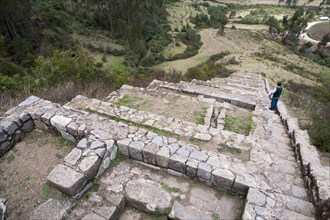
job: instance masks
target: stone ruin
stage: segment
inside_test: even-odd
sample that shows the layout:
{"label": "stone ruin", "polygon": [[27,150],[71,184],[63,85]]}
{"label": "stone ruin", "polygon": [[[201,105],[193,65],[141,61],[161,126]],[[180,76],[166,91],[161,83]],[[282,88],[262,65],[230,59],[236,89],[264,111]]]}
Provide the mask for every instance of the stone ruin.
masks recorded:
{"label": "stone ruin", "polygon": [[[32,96],[2,116],[0,124],[0,157],[7,152],[29,132],[36,128],[57,134],[78,144],[65,158],[62,164],[57,165],[48,175],[47,180],[53,187],[76,200],[91,187],[93,180],[99,180],[116,157],[118,151],[127,157],[162,171],[184,176],[212,187],[229,191],[244,197],[245,201],[242,219],[311,219],[315,218],[326,219],[330,217],[330,168],[321,165],[317,150],[311,144],[307,132],[300,129],[296,118],[290,117],[284,104],[280,101],[276,113],[269,111],[268,82],[257,75],[237,72],[226,78],[216,78],[209,81],[194,80],[190,82],[171,83],[155,80],[146,88],[137,88],[125,85],[117,91],[112,92],[104,101],[78,96],[64,106]],[[166,208],[171,210],[169,217],[173,219],[189,219],[188,214],[193,212],[187,208],[187,214],[178,211],[181,204],[177,203],[171,204],[167,194],[162,195],[159,201],[155,201],[155,196],[140,197],[134,194],[139,189],[147,195],[147,191],[162,191],[155,181],[135,179],[125,185],[125,193],[111,195],[108,199],[112,205],[100,207],[84,214],[83,219],[118,219],[127,203],[145,212],[164,213]],[[207,107],[203,125],[173,117],[157,114],[115,104],[128,93],[145,94],[164,100],[170,97],[178,97],[196,103],[204,103]],[[224,118],[227,112],[236,108],[244,109],[253,113],[253,129],[248,136],[224,130]],[[31,219],[42,219],[49,218],[64,219],[74,208],[74,201],[60,201],[51,199],[36,209]],[[249,157],[245,161],[217,151],[219,144],[229,145],[248,153]],[[200,147],[184,140],[196,140],[202,143]],[[207,217],[194,213],[195,218]],[[51,207],[52,211],[40,211]],[[203,144],[208,145],[207,149],[203,149]],[[129,190],[134,195],[129,198]],[[117,180],[111,178],[109,182]],[[161,132],[166,132],[166,137]]]}

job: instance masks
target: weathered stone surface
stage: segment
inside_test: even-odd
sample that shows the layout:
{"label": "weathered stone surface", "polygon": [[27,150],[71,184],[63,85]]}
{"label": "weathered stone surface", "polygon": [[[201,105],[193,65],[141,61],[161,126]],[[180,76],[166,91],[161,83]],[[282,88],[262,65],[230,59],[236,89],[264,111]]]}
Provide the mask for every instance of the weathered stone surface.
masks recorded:
{"label": "weathered stone surface", "polygon": [[17,124],[15,122],[11,121],[0,121],[0,127],[1,127],[10,135],[12,135],[18,128]]}
{"label": "weathered stone surface", "polygon": [[49,113],[47,112],[41,116],[41,118],[42,122],[46,124],[47,125],[51,125],[50,119],[51,121],[51,119],[54,115],[54,113]]}
{"label": "weathered stone surface", "polygon": [[30,121],[25,122],[21,128],[24,132],[29,132],[33,130],[34,128],[34,124],[32,120],[28,120]]}
{"label": "weathered stone surface", "polygon": [[128,139],[125,139],[117,141],[117,145],[121,153],[125,155],[125,156],[129,156],[129,154],[128,147],[132,140],[130,138],[126,138]]}
{"label": "weathered stone surface", "polygon": [[64,159],[64,161],[70,165],[75,165],[80,158],[82,154],[82,151],[80,149],[74,148]]}
{"label": "weathered stone surface", "polygon": [[177,150],[178,148],[179,150],[179,145],[176,143],[172,143],[174,144],[170,144],[168,147],[170,151],[171,154],[174,154]]}
{"label": "weathered stone surface", "polygon": [[215,156],[211,156],[207,161],[207,163],[213,167],[218,168],[220,168],[221,162],[219,157]]}
{"label": "weathered stone surface", "polygon": [[91,131],[91,134],[95,136],[97,139],[102,140],[108,140],[113,139],[113,137],[110,132],[108,132],[104,130],[99,129],[95,129]]}
{"label": "weathered stone surface", "polygon": [[176,155],[177,154],[184,157],[188,157],[190,155],[190,151],[188,149],[181,147],[176,151]]}
{"label": "weathered stone surface", "polygon": [[160,184],[156,183],[156,182],[144,179],[138,179],[128,182],[126,187],[125,192],[127,196],[127,201],[130,205],[146,212],[158,214],[164,214],[166,210],[171,204],[171,197],[165,190],[161,188]]}
{"label": "weathered stone surface", "polygon": [[188,206],[186,207],[179,202],[177,201],[175,201],[173,205],[172,210],[169,216],[172,219],[212,219],[212,217],[201,212],[199,210],[192,206]]}
{"label": "weathered stone surface", "polygon": [[67,129],[68,133],[69,133],[74,136],[77,136],[78,134],[78,126],[75,122],[71,122],[67,127]]}
{"label": "weathered stone surface", "polygon": [[206,160],[208,157],[208,155],[202,152],[198,151],[193,151],[190,155],[190,157],[199,161],[206,161]]}
{"label": "weathered stone surface", "polygon": [[297,198],[304,199],[308,199],[307,193],[305,188],[304,190],[304,188],[293,185],[292,188],[292,195]]}
{"label": "weathered stone surface", "polygon": [[164,141],[163,138],[164,137],[158,136],[157,136],[152,139],[152,143],[153,143],[159,146],[163,146]]}
{"label": "weathered stone surface", "polygon": [[228,170],[221,169],[217,169],[213,171],[211,177],[211,182],[215,185],[225,189],[230,190],[232,189],[232,186],[234,182],[234,178],[235,178],[233,173]]}
{"label": "weathered stone surface", "polygon": [[110,206],[112,207],[106,206],[102,206],[94,209],[94,212],[100,216],[103,217],[108,220],[115,220],[119,218],[120,213],[116,206]]}
{"label": "weathered stone surface", "polygon": [[81,219],[83,220],[106,220],[106,219],[100,216],[95,213],[90,213],[88,214]]}
{"label": "weathered stone surface", "polygon": [[81,173],[71,168],[64,165],[60,164],[53,169],[48,176],[47,179],[51,185],[52,185],[59,190],[64,193],[72,196],[77,194],[82,188],[87,180],[85,176]]}
{"label": "weathered stone surface", "polygon": [[169,149],[165,147],[162,147],[157,151],[156,156],[156,164],[161,167],[168,167],[170,157],[169,150]]}
{"label": "weathered stone surface", "polygon": [[106,198],[110,203],[116,206],[119,210],[121,212],[124,210],[126,203],[125,197],[121,194],[111,194],[106,197]]}
{"label": "weathered stone surface", "polygon": [[29,120],[32,120],[30,115],[28,113],[24,112],[20,114],[19,117],[19,118],[23,123]]}
{"label": "weathered stone surface", "polygon": [[205,141],[210,141],[212,138],[213,137],[209,134],[200,133],[196,133],[193,137],[196,139],[197,139]]}
{"label": "weathered stone surface", "polygon": [[141,161],[143,160],[142,153],[142,148],[144,147],[144,143],[138,141],[134,141],[130,143],[128,147],[130,157],[132,157],[134,159]]}
{"label": "weathered stone surface", "polygon": [[91,145],[91,149],[101,148],[105,147],[105,143],[101,141],[97,140],[96,140],[92,142]]}
{"label": "weathered stone surface", "polygon": [[185,164],[187,160],[187,158],[179,155],[177,154],[175,154],[170,157],[169,166],[169,168],[184,174],[186,173],[186,164]]}
{"label": "weathered stone surface", "polygon": [[151,164],[156,164],[156,154],[159,148],[159,146],[153,143],[149,143],[151,144],[147,144],[143,149],[142,152],[144,160],[144,162]]}
{"label": "weathered stone surface", "polygon": [[63,200],[55,199],[52,198],[43,203],[34,210],[30,218],[32,220],[48,219],[61,220],[66,218],[71,211],[71,210],[74,206],[75,205],[71,202],[67,200]]}
{"label": "weathered stone surface", "polygon": [[187,174],[187,175],[191,177],[195,177],[197,176],[197,172],[198,164],[199,164],[196,160],[190,159],[189,158],[186,164]]}
{"label": "weathered stone surface", "polygon": [[232,191],[233,191],[243,196],[246,196],[248,192],[249,188],[249,186],[248,186],[246,181],[242,177],[236,176],[234,182],[234,184],[232,186]]}
{"label": "weathered stone surface", "polygon": [[288,209],[294,212],[311,217],[314,215],[314,208],[312,203],[289,196],[286,196],[285,200],[285,204],[287,208]]}
{"label": "weathered stone surface", "polygon": [[97,155],[92,155],[90,156],[84,157],[81,161],[78,166],[79,168],[84,174],[88,179],[90,179],[94,177],[96,175],[100,165],[101,161]]}
{"label": "weathered stone surface", "polygon": [[57,115],[53,117],[52,117],[50,121],[51,121],[51,124],[59,130],[64,131],[66,131],[66,127],[72,120],[73,119],[69,118],[63,116]]}
{"label": "weathered stone surface", "polygon": [[4,130],[0,130],[0,143],[7,139],[8,135],[7,134]]}
{"label": "weathered stone surface", "polygon": [[205,180],[209,180],[210,179],[212,170],[210,165],[206,163],[202,162],[200,163],[199,163],[197,171],[197,175],[200,179],[201,178]]}
{"label": "weathered stone surface", "polygon": [[18,106],[23,107],[30,105],[40,100],[40,98],[36,96],[31,96],[29,97],[18,105]]}
{"label": "weathered stone surface", "polygon": [[80,140],[77,145],[77,148],[81,149],[85,149],[87,146],[87,140],[88,139],[84,138]]}
{"label": "weathered stone surface", "polygon": [[266,196],[258,190],[253,188],[249,188],[249,190],[247,196],[247,200],[251,203],[256,204],[258,206],[263,206],[265,204],[266,200]]}

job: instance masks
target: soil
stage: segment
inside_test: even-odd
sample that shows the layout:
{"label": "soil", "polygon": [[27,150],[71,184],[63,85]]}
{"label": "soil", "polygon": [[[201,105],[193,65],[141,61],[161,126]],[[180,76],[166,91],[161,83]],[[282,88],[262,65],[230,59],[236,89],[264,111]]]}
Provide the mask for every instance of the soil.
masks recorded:
{"label": "soil", "polygon": [[58,197],[62,196],[61,193],[49,186],[46,182],[47,176],[55,166],[63,161],[63,159],[71,149],[68,145],[64,144],[59,138],[48,133],[37,130],[34,130],[32,133],[28,134],[23,141],[19,143],[0,159],[0,196],[6,199],[7,212],[6,213],[6,219],[29,219],[29,217],[34,208],[51,197]]}
{"label": "soil", "polygon": [[196,114],[201,113],[209,107],[209,104],[201,102],[197,100],[191,100],[177,96],[163,95],[152,95],[144,92],[132,91],[125,91],[125,94],[131,97],[133,97],[136,99],[132,102],[128,103],[128,107],[135,108],[147,112],[164,116],[168,118],[170,117],[175,118],[194,123],[196,123]]}

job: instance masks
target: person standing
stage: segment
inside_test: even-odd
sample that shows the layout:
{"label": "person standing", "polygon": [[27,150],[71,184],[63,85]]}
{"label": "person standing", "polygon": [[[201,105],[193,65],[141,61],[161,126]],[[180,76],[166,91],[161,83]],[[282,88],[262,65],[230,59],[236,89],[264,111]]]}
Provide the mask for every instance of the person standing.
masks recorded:
{"label": "person standing", "polygon": [[269,92],[269,96],[271,99],[271,105],[270,110],[275,110],[277,106],[278,101],[280,97],[283,92],[283,89],[281,85],[281,82],[278,82],[277,85],[278,86]]}

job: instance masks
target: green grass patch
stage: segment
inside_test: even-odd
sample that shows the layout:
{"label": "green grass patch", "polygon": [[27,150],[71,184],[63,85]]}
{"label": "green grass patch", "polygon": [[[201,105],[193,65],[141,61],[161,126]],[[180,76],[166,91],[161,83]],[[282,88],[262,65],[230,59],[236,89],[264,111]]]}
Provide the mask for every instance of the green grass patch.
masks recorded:
{"label": "green grass patch", "polygon": [[140,107],[145,105],[149,105],[150,103],[150,101],[139,97],[133,96],[125,95],[121,98],[116,100],[116,102],[114,102],[114,104],[122,106],[124,106],[132,108],[139,109],[140,111]]}
{"label": "green grass patch", "polygon": [[201,109],[203,110],[193,112],[193,114],[195,118],[195,123],[197,124],[204,125],[205,123],[204,118],[206,114],[207,110],[207,108],[205,107],[203,108]]}
{"label": "green grass patch", "polygon": [[173,43],[175,42],[171,43],[167,45],[162,53],[162,54],[165,58],[165,59],[169,58],[178,54],[180,54],[184,53],[187,47],[185,44],[179,42],[175,43]]}
{"label": "green grass patch", "polygon": [[5,161],[5,162],[9,162],[9,163],[13,161],[14,159],[15,161],[15,155],[11,153],[9,153],[4,156],[2,157],[4,158],[1,158],[0,162]]}
{"label": "green grass patch", "polygon": [[178,188],[176,187],[171,187],[167,184],[162,182],[161,185],[161,189],[162,187],[165,191],[170,192],[174,192],[177,193],[182,191]]}
{"label": "green grass patch", "polygon": [[116,154],[116,155],[115,159],[111,161],[110,167],[109,170],[111,170],[115,167],[119,165],[120,163],[126,159],[126,156],[123,154],[118,150]]}
{"label": "green grass patch", "polygon": [[74,142],[67,140],[62,137],[60,137],[57,139],[57,143],[56,145],[58,149],[71,149],[75,148],[76,144]]}
{"label": "green grass patch", "polygon": [[225,118],[225,122],[224,129],[230,131],[248,136],[251,130],[253,125],[252,114],[250,113],[249,115],[245,116],[234,116],[226,115]]}
{"label": "green grass patch", "polygon": [[209,141],[206,141],[194,138],[195,137],[190,137],[189,140],[190,143],[198,146],[201,147],[206,143]]}
{"label": "green grass patch", "polygon": [[51,184],[45,183],[43,186],[43,188],[41,198],[44,201],[46,201],[51,198],[62,198],[66,196],[59,191],[50,185]]}
{"label": "green grass patch", "polygon": [[123,56],[111,56],[113,55],[110,56],[106,58],[107,60],[106,65],[112,66],[112,67],[116,68],[120,68],[125,66],[125,57]]}
{"label": "green grass patch", "polygon": [[218,213],[213,213],[211,217],[212,217],[212,220],[220,220],[220,217]]}
{"label": "green grass patch", "polygon": [[223,143],[218,145],[222,148],[218,148],[218,151],[221,152],[229,152],[233,154],[238,154],[242,153],[242,150],[234,147],[232,147],[226,144]]}

